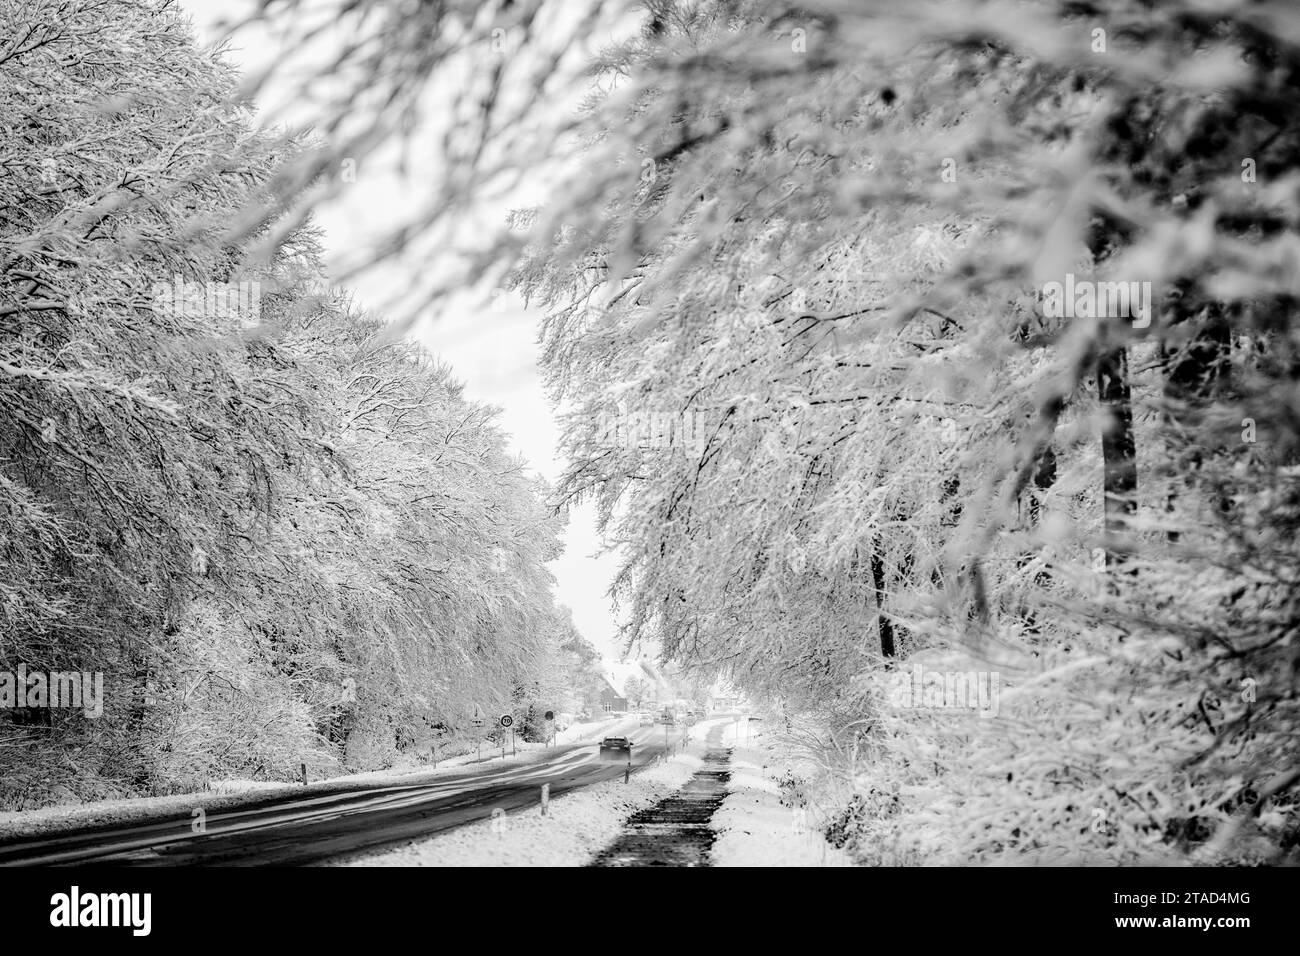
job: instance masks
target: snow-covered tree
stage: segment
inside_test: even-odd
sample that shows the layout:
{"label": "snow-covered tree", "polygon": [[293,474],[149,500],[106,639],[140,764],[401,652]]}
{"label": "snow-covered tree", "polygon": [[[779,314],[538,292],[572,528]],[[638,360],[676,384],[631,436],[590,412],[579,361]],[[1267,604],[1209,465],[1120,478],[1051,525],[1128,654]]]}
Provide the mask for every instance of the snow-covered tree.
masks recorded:
{"label": "snow-covered tree", "polygon": [[[924,792],[862,841],[921,858],[1037,853],[1129,860],[1192,850],[1253,858],[1258,846],[1285,847],[1294,826],[1294,676],[1286,667],[1294,554],[1286,545],[1296,423],[1288,378],[1290,290],[1276,266],[1295,241],[1294,151],[1295,15],[1274,6],[1260,20],[1231,5],[1180,4],[1177,17],[1136,3],[1028,5],[907,3],[852,7],[816,3],[777,13],[746,3],[648,4],[643,37],[612,50],[601,63],[610,81],[590,107],[587,162],[542,211],[518,281],[551,308],[543,339],[553,389],[571,407],[563,497],[597,496],[610,538],[626,560],[617,586],[630,611],[629,637],[656,636],[667,654],[724,672],[742,687],[816,715],[845,763],[855,800]],[[891,704],[887,681],[912,659],[941,670],[995,670],[1006,680],[1002,720],[953,720]],[[1078,283],[1138,283],[1127,307],[1058,297]],[[1250,429],[1269,420],[1267,456]],[[1231,840],[1262,826],[1262,844]]]}
{"label": "snow-covered tree", "polygon": [[6,40],[0,54],[0,397],[0,669],[102,671],[107,694],[101,719],[50,708],[14,711],[0,738],[0,760],[12,801],[191,786],[218,775],[289,777],[300,764],[374,766],[394,760],[429,726],[451,736],[465,729],[476,706],[507,707],[513,689],[547,671],[562,642],[546,564],[558,554],[559,519],[545,503],[550,493],[508,452],[493,409],[468,400],[448,368],[351,306],[324,278],[315,234],[307,224],[283,233],[269,262],[249,251],[281,221],[236,244],[229,227],[247,208],[266,208],[298,146],[255,126],[236,98],[237,78],[217,54],[200,52],[172,4],[116,0],[91,6],[45,2],[0,5]]}

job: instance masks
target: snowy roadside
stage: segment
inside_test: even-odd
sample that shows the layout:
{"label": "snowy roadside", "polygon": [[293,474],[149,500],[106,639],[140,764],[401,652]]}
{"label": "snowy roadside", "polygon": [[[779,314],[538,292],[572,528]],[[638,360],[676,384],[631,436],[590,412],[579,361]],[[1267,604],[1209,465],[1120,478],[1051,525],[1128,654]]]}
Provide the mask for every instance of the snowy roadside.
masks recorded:
{"label": "snowy roadside", "polygon": [[[239,780],[215,781],[211,790],[154,797],[125,798],[54,806],[25,811],[0,811],[0,840],[33,837],[86,827],[143,822],[201,808],[207,811],[227,810],[275,797],[327,794],[359,786],[418,785],[454,773],[468,775],[493,772],[504,767],[526,764],[543,758],[551,749],[542,744],[517,742],[517,754],[501,757],[499,750],[487,752],[481,762],[475,752],[440,760],[436,768],[424,764],[324,778],[304,785],[300,783]],[[594,740],[630,721],[630,717],[576,724],[555,736],[557,745],[562,746]]]}
{"label": "snowy roadside", "polygon": [[711,819],[718,836],[711,850],[711,865],[722,867],[809,867],[854,865],[847,853],[830,845],[816,829],[813,819],[782,803],[776,780],[781,768],[782,758],[773,739],[765,734],[738,736],[741,724],[733,724],[724,731],[724,742],[732,747],[730,793]]}
{"label": "snowy roadside", "polygon": [[585,866],[596,853],[618,837],[628,817],[677,791],[702,765],[702,741],[710,722],[705,722],[690,728],[692,742],[686,751],[633,773],[628,784],[619,779],[585,787],[550,800],[547,815],[543,817],[538,806],[460,827],[446,833],[413,842],[394,849],[348,857],[325,865],[362,866]]}

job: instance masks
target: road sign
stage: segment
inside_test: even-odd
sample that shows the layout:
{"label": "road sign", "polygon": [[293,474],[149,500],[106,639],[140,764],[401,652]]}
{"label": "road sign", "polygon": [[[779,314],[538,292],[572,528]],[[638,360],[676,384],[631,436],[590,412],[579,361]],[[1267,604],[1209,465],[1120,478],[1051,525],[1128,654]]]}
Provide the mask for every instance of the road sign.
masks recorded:
{"label": "road sign", "polygon": [[512,715],[508,714],[503,714],[499,719],[499,723],[502,728],[508,728],[512,726],[514,722]]}
{"label": "road sign", "polygon": [[554,712],[550,710],[546,711],[544,716],[546,720],[550,721],[554,720]]}
{"label": "road sign", "polygon": [[474,713],[471,719],[472,726],[479,727],[484,726],[485,719],[481,708],[476,704]]}

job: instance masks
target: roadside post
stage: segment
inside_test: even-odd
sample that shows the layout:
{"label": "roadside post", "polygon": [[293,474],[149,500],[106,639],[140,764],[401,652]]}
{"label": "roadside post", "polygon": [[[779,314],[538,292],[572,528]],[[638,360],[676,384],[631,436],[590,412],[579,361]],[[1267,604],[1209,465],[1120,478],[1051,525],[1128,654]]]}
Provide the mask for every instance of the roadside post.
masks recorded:
{"label": "roadside post", "polygon": [[[511,729],[514,723],[513,716],[507,713],[500,716],[498,723],[502,729]],[[501,743],[502,749],[502,759],[506,758],[505,749],[506,744],[504,735],[502,735]],[[513,730],[511,730],[512,749],[513,747]]]}
{"label": "roadside post", "polygon": [[474,715],[471,719],[471,723],[476,729],[480,731],[477,742],[477,763],[482,761],[482,739],[481,729],[484,725],[485,719],[481,708],[476,703]]}
{"label": "roadside post", "polygon": [[541,815],[544,816],[548,815],[550,783],[542,784],[541,791]]}

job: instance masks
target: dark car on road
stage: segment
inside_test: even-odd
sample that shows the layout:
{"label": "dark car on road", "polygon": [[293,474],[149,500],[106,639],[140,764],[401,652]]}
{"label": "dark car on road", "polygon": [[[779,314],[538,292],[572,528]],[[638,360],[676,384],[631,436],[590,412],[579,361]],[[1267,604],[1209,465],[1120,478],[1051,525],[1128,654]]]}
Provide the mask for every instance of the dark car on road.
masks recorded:
{"label": "dark car on road", "polygon": [[608,760],[630,760],[632,746],[632,742],[627,736],[608,736],[601,741],[599,748],[600,758]]}

